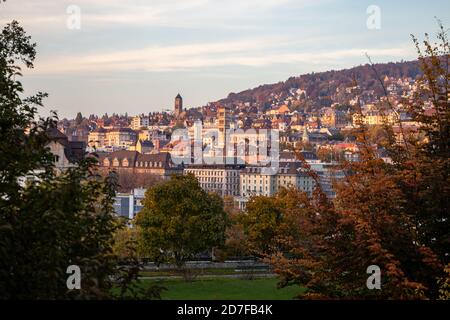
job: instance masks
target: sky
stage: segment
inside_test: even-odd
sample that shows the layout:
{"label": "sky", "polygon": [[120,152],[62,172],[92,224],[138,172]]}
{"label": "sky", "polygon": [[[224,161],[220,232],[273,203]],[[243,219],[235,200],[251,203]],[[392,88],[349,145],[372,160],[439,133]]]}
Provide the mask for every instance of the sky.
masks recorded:
{"label": "sky", "polygon": [[2,26],[14,19],[18,20],[36,43],[38,52],[34,69],[24,71],[23,83],[29,95],[40,90],[49,94],[41,113],[45,115],[51,110],[56,110],[60,118],[73,118],[79,110],[83,115],[126,112],[130,115],[172,109],[175,96],[180,92],[186,107],[198,107],[225,97],[231,92],[238,92],[264,84],[283,81],[290,77],[312,72],[343,69],[367,63],[366,52],[375,63],[416,59],[416,53],[409,34],[422,37],[425,32],[432,34],[437,32],[436,15],[446,27],[450,26],[450,0],[425,1],[349,0],[69,0],[8,0],[0,5],[0,22]]}

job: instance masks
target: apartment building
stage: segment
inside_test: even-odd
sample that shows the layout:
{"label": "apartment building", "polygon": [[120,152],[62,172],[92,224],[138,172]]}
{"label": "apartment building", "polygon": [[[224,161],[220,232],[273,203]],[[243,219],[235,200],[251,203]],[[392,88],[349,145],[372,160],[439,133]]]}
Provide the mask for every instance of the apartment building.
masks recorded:
{"label": "apartment building", "polygon": [[115,212],[117,215],[131,219],[133,219],[136,215],[143,207],[143,202],[145,195],[146,189],[142,188],[135,188],[132,192],[128,193],[118,193],[114,199],[113,207]]}
{"label": "apartment building", "polygon": [[300,163],[296,162],[284,162],[279,164],[279,168],[275,174],[271,173],[266,167],[248,167],[241,171],[240,178],[240,195],[245,198],[248,198],[255,195],[270,196],[275,194],[282,188],[289,188],[294,187],[311,194],[314,188],[314,180],[304,172]]}
{"label": "apartment building", "polygon": [[236,165],[192,165],[184,169],[184,174],[193,174],[198,180],[203,189],[208,192],[214,192],[222,196],[239,196],[240,192],[239,183],[239,174],[243,167]]}
{"label": "apartment building", "polygon": [[107,130],[103,128],[99,128],[89,133],[88,139],[88,143],[89,147],[99,149],[126,149],[131,146],[135,146],[137,141],[137,132],[129,128],[115,128]]}
{"label": "apartment building", "polygon": [[146,128],[148,127],[150,123],[149,121],[149,117],[147,117],[140,115],[142,116],[136,116],[132,118],[131,125],[131,129],[135,130],[139,130],[142,128]]}
{"label": "apartment building", "polygon": [[141,154],[136,151],[121,150],[109,153],[99,154],[99,167],[103,170],[114,170],[118,172],[126,172],[136,174],[146,174],[153,175],[162,179],[168,179],[173,174],[182,174],[183,170],[181,167],[173,163],[171,157],[170,153],[164,152],[149,154]]}

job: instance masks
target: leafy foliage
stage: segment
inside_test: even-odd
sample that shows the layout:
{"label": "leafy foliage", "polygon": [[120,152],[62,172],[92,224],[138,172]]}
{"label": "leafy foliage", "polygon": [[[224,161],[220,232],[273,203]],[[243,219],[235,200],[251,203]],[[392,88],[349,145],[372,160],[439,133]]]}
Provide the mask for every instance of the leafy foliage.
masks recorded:
{"label": "leafy foliage", "polygon": [[167,262],[176,264],[180,268],[184,266],[185,261],[204,251],[223,244],[225,238],[224,234],[227,224],[227,217],[223,207],[223,202],[219,195],[206,193],[200,186],[196,178],[191,175],[183,176],[173,175],[169,181],[157,185],[147,191],[144,202],[144,207],[136,217],[136,224],[140,231],[140,247],[143,255],[157,262]]}
{"label": "leafy foliage", "polygon": [[[46,94],[40,92],[34,96],[23,98],[23,86],[18,80],[21,75],[20,62],[32,69],[36,53],[34,44],[17,22],[13,21],[4,28],[0,35],[0,299],[60,299],[119,298],[128,295],[137,277],[136,264],[131,261],[122,261],[112,252],[113,234],[124,225],[114,216],[112,204],[117,182],[113,177],[101,178],[95,170],[95,162],[91,157],[84,160],[59,174],[54,168],[53,157],[47,146],[51,139],[46,132],[56,127],[56,114],[47,118],[38,117],[37,107],[41,106]],[[66,271],[69,265],[78,265],[81,270],[81,290],[67,290]],[[118,284],[122,289],[118,295],[113,294],[111,289]],[[152,287],[151,297],[158,297],[160,290]]]}
{"label": "leafy foliage", "polygon": [[[302,297],[313,298],[328,298],[417,299],[446,297],[448,273],[444,273],[444,266],[448,264],[450,231],[449,208],[449,128],[450,111],[449,104],[449,41],[442,25],[438,37],[439,43],[432,44],[428,37],[424,42],[424,50],[415,39],[419,54],[419,60],[423,75],[420,79],[421,86],[413,100],[403,102],[406,108],[420,126],[420,132],[413,136],[404,134],[402,143],[398,143],[391,127],[387,124],[382,128],[382,142],[394,163],[386,163],[378,157],[371,143],[380,136],[362,125],[353,133],[360,150],[360,161],[352,163],[342,162],[341,168],[346,175],[342,181],[335,181],[336,199],[329,201],[321,190],[318,178],[297,151],[298,158],[304,162],[304,167],[316,181],[316,189],[311,200],[291,190],[288,198],[283,193],[265,200],[272,204],[263,206],[281,217],[282,223],[272,231],[266,241],[271,241],[273,250],[259,250],[282,277],[281,286],[296,284],[308,288]],[[382,290],[369,290],[366,286],[366,268],[371,265],[378,265],[382,271]],[[259,220],[250,220],[253,230],[258,227]],[[432,100],[433,109],[425,109],[424,104]],[[255,209],[250,207],[248,212],[254,215]],[[252,237],[257,248],[258,237]],[[400,131],[404,130],[399,122]]]}

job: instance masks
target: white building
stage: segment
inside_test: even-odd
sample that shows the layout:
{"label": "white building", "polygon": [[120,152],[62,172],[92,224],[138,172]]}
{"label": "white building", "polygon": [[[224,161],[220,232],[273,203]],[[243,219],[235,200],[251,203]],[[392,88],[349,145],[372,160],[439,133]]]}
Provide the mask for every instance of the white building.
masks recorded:
{"label": "white building", "polygon": [[240,176],[240,197],[236,200],[239,204],[240,209],[244,209],[246,203],[251,196],[272,196],[279,192],[281,188],[295,188],[303,191],[311,196],[315,186],[315,182],[313,178],[306,173],[300,162],[292,162],[280,162],[276,173],[274,174],[260,166],[248,167],[241,171]]}
{"label": "white building", "polygon": [[222,196],[239,196],[240,191],[239,186],[239,174],[242,167],[233,165],[199,165],[197,166],[193,165],[184,169],[184,174],[193,174],[197,179],[204,190],[208,192],[214,192]]}
{"label": "white building", "polygon": [[115,200],[113,206],[115,211],[117,215],[131,219],[133,219],[136,215],[143,207],[143,202],[145,195],[146,189],[142,188],[138,188],[129,193],[118,193],[114,199]]}
{"label": "white building", "polygon": [[148,128],[149,124],[150,124],[149,119],[148,117],[142,116],[136,116],[132,118],[131,124],[131,128],[134,130],[138,130],[142,128]]}

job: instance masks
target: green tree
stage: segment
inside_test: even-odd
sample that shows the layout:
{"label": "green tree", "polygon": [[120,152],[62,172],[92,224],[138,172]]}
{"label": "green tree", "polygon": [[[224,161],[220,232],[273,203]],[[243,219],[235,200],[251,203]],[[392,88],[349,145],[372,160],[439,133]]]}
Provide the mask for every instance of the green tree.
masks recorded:
{"label": "green tree", "polygon": [[227,217],[223,207],[223,200],[216,194],[208,194],[200,186],[196,178],[192,175],[181,176],[173,175],[169,181],[154,186],[146,192],[143,209],[138,214],[136,218],[136,224],[140,231],[139,238],[142,255],[160,263],[174,263],[179,269],[183,268],[187,260],[204,251],[223,244],[225,239],[225,231],[227,224]]}
{"label": "green tree", "polygon": [[[96,172],[94,159],[90,158],[80,161],[77,166],[58,174],[54,168],[53,157],[47,146],[51,139],[46,132],[56,127],[56,115],[46,118],[38,117],[37,110],[46,94],[40,93],[30,97],[23,97],[23,87],[19,80],[21,75],[21,61],[27,68],[32,68],[36,53],[34,44],[17,22],[13,21],[0,32],[0,299],[38,299],[107,298],[130,297],[130,290],[136,286],[136,268],[129,269],[129,262],[122,264],[112,251],[113,235],[122,225],[113,214],[113,198],[115,194],[116,180],[112,175],[103,180]],[[81,270],[81,290],[68,290],[66,283],[67,277],[66,271],[69,265],[78,265]],[[117,295],[110,289],[118,285],[121,289]],[[153,297],[159,293],[155,290]]]}
{"label": "green tree", "polygon": [[241,216],[241,221],[249,248],[254,254],[259,255],[267,253],[272,249],[282,218],[282,211],[279,205],[276,197],[255,196],[248,201],[246,208],[246,214]]}

